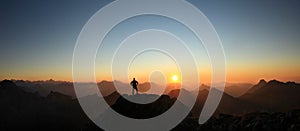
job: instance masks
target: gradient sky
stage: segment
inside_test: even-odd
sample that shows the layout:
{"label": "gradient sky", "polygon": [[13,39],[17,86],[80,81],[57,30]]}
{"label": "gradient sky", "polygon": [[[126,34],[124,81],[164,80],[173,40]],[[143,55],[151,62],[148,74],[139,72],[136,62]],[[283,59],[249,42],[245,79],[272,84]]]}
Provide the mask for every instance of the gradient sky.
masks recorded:
{"label": "gradient sky", "polygon": [[[237,0],[219,1],[215,0],[208,1],[194,0],[190,0],[190,2],[196,6],[206,15],[217,31],[224,47],[227,63],[227,80],[231,82],[257,82],[260,78],[271,79],[278,79],[284,81],[295,81],[300,82],[300,63],[299,59],[300,53],[300,7],[300,2],[296,0],[277,1],[269,0],[264,1],[260,0],[243,1]],[[0,70],[0,79],[18,79],[39,80],[52,78],[56,80],[72,80],[72,56],[77,37],[84,25],[91,16],[102,7],[109,3],[109,0],[62,0],[58,1],[50,0],[29,0],[25,1],[9,0],[2,0],[0,3],[0,56],[1,63]],[[210,74],[205,72],[209,67],[203,66],[202,70],[206,76]],[[186,34],[186,32],[177,31],[177,33]],[[136,30],[137,28],[133,27],[125,30],[131,29]]]}

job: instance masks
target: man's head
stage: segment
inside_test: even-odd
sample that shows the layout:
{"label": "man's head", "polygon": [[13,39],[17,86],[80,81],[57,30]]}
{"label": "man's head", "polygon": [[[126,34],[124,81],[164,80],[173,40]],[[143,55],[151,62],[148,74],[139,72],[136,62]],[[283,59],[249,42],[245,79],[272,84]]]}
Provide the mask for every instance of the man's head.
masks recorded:
{"label": "man's head", "polygon": [[135,80],[135,78],[132,79]]}

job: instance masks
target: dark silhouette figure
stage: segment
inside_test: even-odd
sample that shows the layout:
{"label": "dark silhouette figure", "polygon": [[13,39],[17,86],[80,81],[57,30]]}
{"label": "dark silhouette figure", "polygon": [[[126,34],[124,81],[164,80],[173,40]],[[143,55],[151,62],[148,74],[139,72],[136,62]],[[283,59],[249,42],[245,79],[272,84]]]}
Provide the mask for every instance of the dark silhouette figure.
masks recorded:
{"label": "dark silhouette figure", "polygon": [[138,94],[138,90],[137,85],[138,87],[138,81],[134,80],[136,79],[134,77],[130,84],[133,88],[132,91],[132,95],[134,95],[134,90],[136,90],[136,94]]}

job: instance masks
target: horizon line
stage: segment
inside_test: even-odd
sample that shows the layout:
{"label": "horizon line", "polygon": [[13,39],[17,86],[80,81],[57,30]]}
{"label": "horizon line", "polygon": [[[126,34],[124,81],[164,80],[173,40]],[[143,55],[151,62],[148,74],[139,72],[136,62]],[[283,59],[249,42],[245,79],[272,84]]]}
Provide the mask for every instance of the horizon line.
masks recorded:
{"label": "horizon line", "polygon": [[[54,78],[46,79],[33,80],[25,79],[16,79],[12,78],[8,79],[7,78],[5,79],[1,79],[1,81],[6,80],[17,81],[21,81],[38,82],[45,82],[49,81],[58,82],[63,82],[74,83],[74,81],[65,80],[53,79]],[[238,81],[240,82],[234,81],[235,82],[231,81],[227,81],[224,83],[229,84],[257,84],[259,81],[264,80],[267,82],[274,80],[286,83],[287,82],[291,82],[300,83],[299,81],[287,80],[289,81],[284,81],[277,79],[267,79],[269,80],[262,78],[260,79],[256,82],[254,82]],[[97,83],[100,83],[104,81],[111,82],[115,81],[124,83],[128,83],[120,80],[100,80],[99,82],[99,80],[97,81],[96,82]],[[206,85],[210,85],[212,83],[208,82],[199,82],[199,85],[203,85],[202,84]],[[79,82],[76,83],[96,83],[94,82],[95,81],[81,81]],[[169,82],[166,84],[180,84],[180,82]],[[154,83],[156,82],[146,81],[142,81],[142,82],[139,83]],[[222,82],[218,82],[216,83],[220,83]]]}

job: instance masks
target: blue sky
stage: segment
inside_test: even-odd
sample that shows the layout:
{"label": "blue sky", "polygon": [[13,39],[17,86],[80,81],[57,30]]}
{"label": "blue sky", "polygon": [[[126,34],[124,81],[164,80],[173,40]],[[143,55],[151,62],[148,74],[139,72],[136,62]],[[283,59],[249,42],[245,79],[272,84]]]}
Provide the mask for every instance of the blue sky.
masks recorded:
{"label": "blue sky", "polygon": [[[231,70],[233,77],[229,77],[232,82],[240,80],[235,76],[234,69],[245,74],[235,74],[238,75],[245,75],[241,81],[255,81],[261,78],[271,79],[276,78],[284,80],[292,80],[299,81],[300,64],[299,60],[300,38],[300,2],[296,0],[277,1],[269,0],[254,0],[248,1],[230,0],[222,1],[212,0],[208,1],[196,0],[188,0],[201,10],[208,18],[214,26],[222,41],[226,56],[229,74]],[[0,79],[10,78],[23,79],[48,79],[52,78],[62,80],[71,80],[72,55],[76,40],[83,26],[92,15],[102,7],[109,3],[109,0],[63,0],[59,1],[49,0],[40,1],[36,0],[19,1],[15,0],[1,0],[0,4],[0,50],[1,69]]]}

